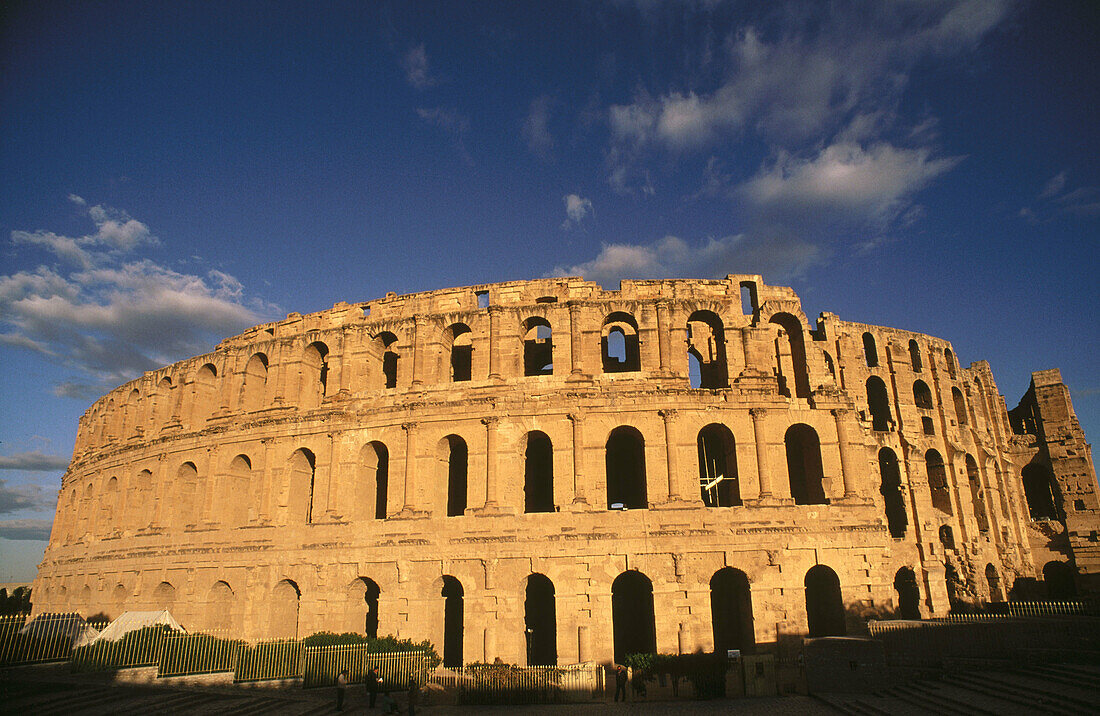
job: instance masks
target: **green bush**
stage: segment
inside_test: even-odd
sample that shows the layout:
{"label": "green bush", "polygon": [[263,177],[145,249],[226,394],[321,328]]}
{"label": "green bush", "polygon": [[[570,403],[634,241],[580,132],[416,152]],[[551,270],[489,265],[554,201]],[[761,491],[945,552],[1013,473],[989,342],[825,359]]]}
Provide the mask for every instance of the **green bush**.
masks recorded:
{"label": "green bush", "polygon": [[100,641],[72,649],[71,666],[73,672],[96,671],[142,666],[149,666],[158,664],[165,637],[171,633],[175,633],[168,625],[160,624],[145,627],[128,633],[117,641]]}
{"label": "green bush", "polygon": [[471,678],[469,682],[459,687],[458,704],[506,705],[546,703],[558,703],[564,700],[560,688],[561,670],[547,667],[527,668],[505,663],[472,663],[465,667]]}
{"label": "green bush", "polygon": [[407,639],[399,639],[390,635],[374,638],[352,632],[338,633],[321,631],[313,634],[303,639],[301,643],[304,647],[309,647],[364,644],[370,653],[401,653],[413,651],[422,651],[428,654],[428,669],[434,669],[441,661],[433,644],[428,640],[417,642]]}

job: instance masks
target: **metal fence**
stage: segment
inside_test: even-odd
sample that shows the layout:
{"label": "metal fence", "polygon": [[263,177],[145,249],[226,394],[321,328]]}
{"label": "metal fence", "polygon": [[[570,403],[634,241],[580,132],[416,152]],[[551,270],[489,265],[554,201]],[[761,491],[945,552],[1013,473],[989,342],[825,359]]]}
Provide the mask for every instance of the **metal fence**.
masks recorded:
{"label": "metal fence", "polygon": [[216,631],[198,634],[169,634],[163,642],[158,663],[157,677],[166,677],[236,671],[241,648],[245,646],[245,642],[228,638],[227,634]]}
{"label": "metal fence", "polygon": [[368,672],[373,669],[380,680],[379,690],[407,689],[412,680],[421,685],[426,683],[430,666],[430,653],[425,651],[386,653],[370,652],[366,644],[349,645],[309,646],[304,648],[302,659],[302,675],[304,688],[332,685],[340,671],[347,669],[349,673],[349,683],[363,683]]}
{"label": "metal fence", "polygon": [[295,679],[302,675],[301,643],[295,640],[277,640],[244,645],[239,648],[237,660],[234,671],[234,682],[247,682],[267,680]]}
{"label": "metal fence", "polygon": [[89,624],[76,614],[48,614],[40,615],[28,623],[28,614],[0,616],[0,666],[66,661],[71,657],[73,641],[90,629],[94,633],[105,626],[105,622]]}
{"label": "metal fence", "polygon": [[456,690],[459,704],[516,704],[559,703],[587,701],[603,688],[603,668],[594,664],[582,664],[562,667],[542,666],[521,667],[504,664],[482,664],[435,671],[429,681],[445,688]]}
{"label": "metal fence", "polygon": [[102,671],[138,667],[155,666],[159,663],[164,642],[172,632],[171,627],[161,624],[131,631],[118,640],[98,640],[86,645],[73,647],[70,659],[72,671],[77,672]]}

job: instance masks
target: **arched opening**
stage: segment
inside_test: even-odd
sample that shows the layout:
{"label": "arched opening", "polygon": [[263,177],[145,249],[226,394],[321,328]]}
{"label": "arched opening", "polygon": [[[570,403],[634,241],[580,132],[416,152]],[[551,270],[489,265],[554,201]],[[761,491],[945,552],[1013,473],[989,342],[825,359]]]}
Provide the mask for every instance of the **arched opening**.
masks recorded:
{"label": "arched opening", "polygon": [[289,483],[288,500],[288,522],[293,524],[303,519],[306,524],[312,523],[314,494],[316,477],[316,462],[314,454],[306,448],[300,448],[291,455],[288,466],[288,479]]}
{"label": "arched opening", "polygon": [[152,410],[154,426],[160,426],[168,422],[173,416],[173,402],[172,397],[173,384],[172,380],[169,376],[165,376],[159,381],[154,398],[154,406]]}
{"label": "arched opening", "polygon": [[788,313],[777,313],[771,317],[769,322],[778,326],[782,329],[776,339],[776,358],[779,369],[779,386],[781,395],[792,396],[791,386],[793,382],[794,396],[800,398],[809,398],[811,393],[809,383],[803,326],[798,318]]}
{"label": "arched opening", "polygon": [[862,337],[866,366],[872,368],[877,367],[879,364],[876,342],[874,336],[869,332],[865,332]]}
{"label": "arched opening", "polygon": [[176,589],[170,582],[161,582],[154,590],[152,607],[156,610],[171,610],[175,602],[176,596]]}
{"label": "arched opening", "polygon": [[456,435],[447,435],[441,442],[441,448],[446,465],[447,485],[447,516],[458,516],[463,515],[467,507],[468,481],[468,450],[466,442],[460,437]]}
{"label": "arched opening", "polygon": [[1057,507],[1059,501],[1053,476],[1048,468],[1044,465],[1033,462],[1024,467],[1021,473],[1026,498],[1031,519],[1035,521],[1060,519],[1060,513]]}
{"label": "arched opening", "polygon": [[898,605],[897,618],[919,620],[921,616],[919,607],[920,599],[920,594],[914,570],[909,567],[902,567],[897,571],[894,581],[894,587],[898,596]]}
{"label": "arched opening", "polygon": [[251,357],[246,365],[242,381],[240,400],[240,409],[244,412],[256,411],[266,406],[266,391],[268,371],[268,357],[262,353],[256,353]]}
{"label": "arched opening", "polygon": [[528,576],[525,592],[524,611],[525,630],[527,653],[527,665],[557,666],[556,621],[555,591],[552,581],[544,575],[536,573]]}
{"label": "arched opening", "polygon": [[889,448],[881,448],[878,455],[880,474],[880,491],[883,496],[888,528],[892,538],[899,539],[904,538],[907,528],[907,516],[902,495],[899,463],[895,453]]}
{"label": "arched opening", "polygon": [[944,461],[938,451],[931,449],[926,452],[925,457],[926,469],[931,495],[931,500],[933,507],[942,512],[949,515],[953,514],[950,494]]}
{"label": "arched opening", "polygon": [[938,533],[940,543],[945,550],[950,550],[954,551],[956,548],[952,528],[948,525],[945,524],[940,526]]}
{"label": "arched opening", "polygon": [[996,569],[992,563],[987,563],[985,570],[985,575],[989,590],[990,601],[995,603],[1004,602],[1004,596],[1001,585],[1000,577]]}
{"label": "arched opening", "polygon": [[928,386],[923,380],[916,380],[913,385],[914,402],[918,408],[926,409],[930,410],[934,407],[932,395]]}
{"label": "arched opening", "polygon": [[541,317],[527,318],[523,325],[524,329],[524,376],[552,375],[553,371],[553,351],[552,328],[548,321]]}
{"label": "arched opening", "polygon": [[955,567],[950,563],[945,566],[945,583],[948,595],[949,605],[950,611],[958,611],[963,605],[964,585]]}
{"label": "arched opening", "polygon": [[[140,530],[151,527],[155,521],[154,497],[153,488],[153,476],[150,470],[144,469],[137,474],[133,485],[129,491],[129,499],[131,503],[127,510],[133,521],[133,527]],[[75,492],[72,497],[75,499]]]}
{"label": "arched opening", "polygon": [[699,383],[696,387],[708,389],[728,388],[728,369],[726,357],[724,329],[723,323],[718,315],[710,311],[703,310],[694,312],[689,318],[687,324],[688,352],[698,363]]}
{"label": "arched opening", "polygon": [[171,508],[176,529],[181,530],[186,526],[197,523],[200,517],[198,513],[199,502],[198,498],[199,478],[196,467],[193,462],[185,462],[178,469],[175,481],[176,498],[175,503]]}
{"label": "arched opening", "polygon": [[606,373],[630,372],[640,370],[639,336],[637,322],[631,315],[621,312],[613,312],[606,317],[603,325],[601,346],[603,370]]}
{"label": "arched opening", "polygon": [[381,354],[382,383],[384,388],[395,388],[397,384],[399,355],[397,349],[397,338],[392,332],[382,332],[374,338],[376,348]]}
{"label": "arched opening", "polygon": [[284,579],[277,583],[272,591],[270,602],[271,616],[268,628],[273,639],[296,639],[298,635],[298,630],[300,591],[297,584],[293,581]]}
{"label": "arched opening", "polygon": [[619,575],[612,584],[612,604],[614,659],[617,664],[625,663],[626,657],[630,654],[645,654],[656,653],[656,642],[652,584],[648,577],[638,571],[630,570]]}
{"label": "arched opening", "polygon": [[846,636],[845,618],[839,577],[830,567],[820,564],[811,568],[806,574],[805,581],[808,633],[809,638],[828,636]]}
{"label": "arched opening", "polygon": [[232,618],[234,603],[234,594],[229,585],[224,581],[217,581],[212,586],[207,595],[207,613],[211,621],[211,629],[228,633],[232,625]]}
{"label": "arched opening", "polygon": [[1073,569],[1066,561],[1049,561],[1043,567],[1043,577],[1047,590],[1048,598],[1052,600],[1066,600],[1075,599],[1077,595]]}
{"label": "arched opening", "polygon": [[908,346],[912,370],[915,372],[922,372],[922,361],[920,348],[916,340],[910,340]]}
{"label": "arched opening", "polygon": [[119,496],[118,479],[112,476],[108,481],[101,500],[101,523],[109,530],[113,530],[116,528],[115,517],[120,512],[119,507]]}
{"label": "arched opening", "polygon": [[245,525],[249,520],[249,509],[251,505],[251,486],[252,468],[250,460],[247,456],[242,454],[234,457],[229,466],[225,482],[225,490],[222,504],[223,523],[229,527],[239,527]]}
{"label": "arched opening", "polygon": [[442,578],[443,584],[441,595],[444,599],[444,619],[443,666],[450,668],[455,668],[463,666],[464,608],[464,594],[462,585],[456,578],[447,575]]}
{"label": "arched opening", "polygon": [[606,444],[605,457],[608,509],[618,509],[616,505],[629,509],[648,509],[644,444],[644,438],[638,430],[629,426],[621,426],[611,431]]}
{"label": "arched opening", "polygon": [[812,427],[804,424],[795,424],[787,430],[784,438],[791,495],[796,504],[804,505],[815,504],[827,504],[823,484],[823,469],[818,435]]}
{"label": "arched opening", "polygon": [[205,364],[196,372],[192,388],[192,410],[191,417],[193,426],[198,427],[214,412],[215,407],[217,370],[213,364]]}
{"label": "arched opening", "polygon": [[882,379],[876,376],[870,376],[866,383],[868,407],[872,420],[872,429],[876,431],[888,431],[890,427],[891,416],[886,386]]}
{"label": "arched opening", "polygon": [[302,407],[306,409],[315,408],[328,393],[328,378],[329,370],[328,357],[329,349],[325,343],[319,341],[309,344],[303,354],[301,374],[302,378],[300,400]]}
{"label": "arched opening", "polygon": [[700,489],[703,503],[709,507],[721,507],[738,506],[742,504],[739,487],[734,435],[725,425],[714,423],[706,426],[700,430],[697,439]]}
{"label": "arched opening", "polygon": [[837,375],[834,361],[831,355],[827,351],[822,351],[825,362],[827,368],[833,380],[836,381]]}
{"label": "arched opening", "polygon": [[980,532],[989,532],[989,524],[980,477],[979,469],[975,460],[971,455],[966,454],[965,463],[975,517]]}
{"label": "arched opening", "polygon": [[968,424],[967,412],[965,400],[961,391],[956,387],[952,387],[952,396],[957,423],[961,426]]}
{"label": "arched opening", "polygon": [[944,357],[948,373],[951,379],[956,379],[955,357],[950,349],[944,348]]}
{"label": "arched opening", "polygon": [[463,382],[471,380],[472,372],[472,358],[473,350],[471,329],[465,323],[456,323],[449,327],[448,331],[451,345],[450,356],[452,382]]}
{"label": "arched opening", "polygon": [[367,577],[360,577],[352,582],[348,591],[349,618],[348,623],[350,631],[361,633],[370,638],[377,638],[379,619],[379,603],[380,589],[377,583]]}
{"label": "arched opening", "polygon": [[750,585],[746,573],[728,566],[715,572],[710,581],[710,598],[712,613],[712,624],[715,654],[725,654],[730,650],[739,650],[743,653],[750,653],[754,650],[755,642],[751,595]]}
{"label": "arched opening", "polygon": [[757,288],[755,283],[747,281],[740,283],[740,292],[742,313],[746,316],[754,317],[759,307],[757,296]]}
{"label": "arched opening", "polygon": [[113,589],[111,594],[112,616],[116,618],[126,610],[126,603],[131,593],[123,584],[119,583]]}
{"label": "arched opening", "polygon": [[372,441],[363,447],[360,458],[362,491],[360,495],[360,509],[362,514],[381,520],[387,518],[388,488],[388,468],[389,458],[387,446],[379,441]]}
{"label": "arched opening", "polygon": [[524,462],[524,512],[529,513],[538,513],[553,512],[555,508],[554,501],[553,447],[550,438],[540,430],[527,433]]}

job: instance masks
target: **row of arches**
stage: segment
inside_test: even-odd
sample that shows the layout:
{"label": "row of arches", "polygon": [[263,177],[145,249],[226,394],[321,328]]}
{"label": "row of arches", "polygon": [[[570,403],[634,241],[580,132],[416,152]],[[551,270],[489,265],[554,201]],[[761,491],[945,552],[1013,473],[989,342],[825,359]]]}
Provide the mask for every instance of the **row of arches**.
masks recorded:
{"label": "row of arches", "polygon": [[[319,493],[315,452],[303,446],[292,452],[275,479],[266,473],[270,468],[254,469],[251,456],[239,453],[212,475],[201,475],[194,462],[184,462],[162,484],[149,469],[140,470],[127,485],[112,475],[99,490],[93,482],[69,489],[62,511],[67,540],[112,529],[168,528],[181,530],[191,525],[206,524],[237,527],[265,518],[276,523],[312,523]],[[734,507],[744,504],[738,472],[737,443],[731,430],[722,423],[711,423],[700,429],[696,438],[699,502],[706,507]],[[634,426],[618,426],[609,433],[605,446],[606,506],[609,510],[649,508],[644,435]],[[390,450],[384,442],[374,439],[360,448],[349,495],[341,495],[338,513],[349,520],[386,519],[395,513],[390,494]],[[826,504],[820,440],[813,427],[800,423],[789,427],[784,437],[790,493],[796,504]],[[554,446],[548,434],[535,430],[523,436],[523,509],[524,513],[556,512]],[[445,515],[462,516],[469,507],[469,448],[465,438],[451,433],[440,439],[435,450],[446,498]]]}
{"label": "row of arches", "polygon": [[[878,376],[872,375],[867,380],[865,386],[867,406],[872,423],[872,429],[876,431],[891,431],[894,421],[891,412],[891,403],[885,382]],[[923,380],[917,379],[913,385],[913,404],[918,408],[924,410],[934,410],[935,406],[931,390]],[[951,389],[954,414],[958,426],[964,426],[970,423],[966,401],[962,391],[953,385]],[[922,432],[927,435],[935,435],[934,420],[929,416],[922,416]]]}
{"label": "row of arches", "polygon": [[[893,538],[900,539],[905,536],[908,520],[901,488],[901,474],[898,458],[892,449],[886,447],[879,449],[878,458],[880,473],[880,492],[883,496],[889,532]],[[951,489],[946,466],[942,457],[936,449],[929,449],[924,456],[925,470],[927,475],[932,507],[947,516],[953,515]],[[978,466],[974,457],[967,453],[964,457],[968,485],[974,514],[979,530],[984,533],[989,531],[989,521],[984,490]]]}
{"label": "row of arches", "polygon": [[[880,363],[876,339],[870,331],[862,333],[862,339],[865,365],[870,368],[879,367]],[[910,339],[907,347],[912,370],[916,373],[923,372],[923,362],[921,348],[916,339]],[[956,379],[956,371],[955,358],[950,348],[943,348],[942,355],[950,379]]]}

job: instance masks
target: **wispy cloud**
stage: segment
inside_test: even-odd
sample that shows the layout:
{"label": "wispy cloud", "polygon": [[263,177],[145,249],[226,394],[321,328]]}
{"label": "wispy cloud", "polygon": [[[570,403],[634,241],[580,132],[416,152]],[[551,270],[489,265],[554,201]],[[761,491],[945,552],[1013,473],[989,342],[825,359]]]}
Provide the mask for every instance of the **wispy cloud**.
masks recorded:
{"label": "wispy cloud", "polygon": [[48,493],[38,484],[12,485],[4,479],[0,479],[0,514],[7,514],[22,510],[35,510],[52,509],[56,501],[56,493]]}
{"label": "wispy cloud", "polygon": [[1021,217],[1034,223],[1044,223],[1062,215],[1069,215],[1081,218],[1089,218],[1100,217],[1100,187],[1092,186],[1079,187],[1067,190],[1068,180],[1067,172],[1063,170],[1046,181],[1037,196],[1035,205],[1022,207],[1017,214]]}
{"label": "wispy cloud", "polygon": [[562,229],[569,229],[580,224],[585,218],[593,215],[594,211],[592,202],[588,198],[583,198],[576,194],[569,194],[563,197],[566,213],[566,217],[561,226]]}
{"label": "wispy cloud", "polygon": [[[80,237],[69,237],[46,231],[12,231],[11,241],[17,250],[34,247],[52,254],[58,261],[0,277],[0,343],[32,351],[76,371],[94,395],[148,370],[209,349],[211,343],[264,320],[274,308],[246,296],[238,279],[215,269],[202,276],[182,273],[135,254],[160,244],[145,224],[111,207],[96,205],[85,210],[97,231]],[[87,204],[74,195],[73,203],[81,207]]]}
{"label": "wispy cloud", "polygon": [[0,456],[0,470],[41,471],[54,471],[67,469],[69,458],[58,455],[48,455],[36,450],[5,456]]}
{"label": "wispy cloud", "polygon": [[554,141],[549,127],[552,99],[547,94],[532,100],[522,128],[522,133],[530,151],[542,159],[550,159],[554,146]]}
{"label": "wispy cloud", "polygon": [[470,165],[474,164],[472,157],[466,147],[466,138],[470,129],[470,123],[467,117],[454,109],[439,107],[419,108],[416,111],[418,117],[428,124],[442,131],[450,140],[464,162]]}
{"label": "wispy cloud", "polygon": [[424,44],[420,43],[409,48],[401,58],[401,64],[409,84],[416,89],[423,90],[435,85],[439,82],[432,74],[429,67],[429,59]]}
{"label": "wispy cloud", "polygon": [[22,540],[45,541],[49,539],[52,526],[52,520],[34,519],[15,519],[11,520],[0,520],[0,538],[12,540]]}

